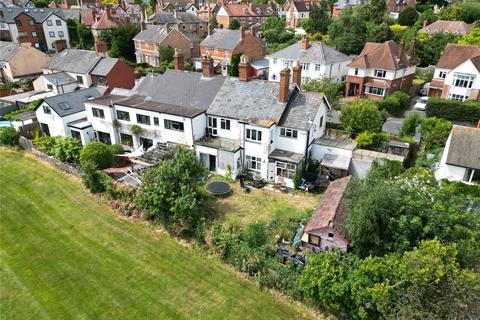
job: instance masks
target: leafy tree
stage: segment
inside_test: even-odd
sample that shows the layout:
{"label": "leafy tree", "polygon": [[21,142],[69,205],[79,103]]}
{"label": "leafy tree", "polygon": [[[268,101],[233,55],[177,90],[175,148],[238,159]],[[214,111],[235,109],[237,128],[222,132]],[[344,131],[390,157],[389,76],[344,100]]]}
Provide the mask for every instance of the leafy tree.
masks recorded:
{"label": "leafy tree", "polygon": [[54,157],[63,162],[78,162],[80,154],[82,147],[81,141],[72,137],[58,137],[55,144],[54,151]]}
{"label": "leafy tree", "polygon": [[82,166],[89,165],[94,165],[98,169],[102,170],[103,169],[110,168],[113,164],[114,160],[114,156],[110,146],[101,142],[94,141],[89,143],[81,150],[80,155],[80,162]]}
{"label": "leafy tree", "polygon": [[385,22],[383,22],[379,24],[372,22],[368,22],[367,25],[368,34],[367,35],[367,41],[381,43],[393,38],[394,34],[389,25]]}
{"label": "leafy tree", "polygon": [[417,60],[420,62],[420,66],[425,67],[431,65],[436,65],[444,49],[448,43],[457,43],[459,39],[458,35],[447,33],[434,33],[431,37],[425,33],[418,33],[417,38],[415,52]]}
{"label": "leafy tree", "polygon": [[257,248],[266,245],[267,241],[268,240],[266,231],[265,224],[257,222],[248,225],[246,229],[243,234],[244,239],[251,248]]}
{"label": "leafy tree", "polygon": [[242,57],[238,54],[233,54],[232,56],[230,65],[228,67],[228,75],[231,76],[238,77],[239,75],[239,68],[238,68],[240,61],[240,57]]}
{"label": "leafy tree", "polygon": [[358,54],[363,48],[366,42],[366,37],[368,32],[366,23],[364,18],[349,6],[348,6],[343,10],[342,10],[338,18],[331,23],[328,29],[328,33],[331,42],[336,49],[346,54]]}
{"label": "leafy tree", "polygon": [[466,2],[464,3],[455,3],[448,6],[441,10],[439,14],[439,18],[443,20],[449,20],[464,21],[467,23],[472,23],[480,19],[480,3],[476,2],[470,3]]}
{"label": "leafy tree", "polygon": [[73,47],[77,47],[79,43],[79,39],[77,31],[78,26],[78,22],[76,20],[72,19],[67,19],[67,25],[70,42],[70,45]]}
{"label": "leafy tree", "polygon": [[294,31],[290,29],[285,30],[285,17],[281,18],[280,17],[272,16],[267,19],[262,26],[263,40],[267,43],[269,53],[274,52],[284,48],[294,43],[296,39]]}
{"label": "leafy tree", "polygon": [[433,117],[429,117],[424,120],[421,124],[422,142],[426,150],[433,149],[437,147],[443,147],[451,131],[453,126],[451,122],[447,120],[439,118]]}
{"label": "leafy tree", "polygon": [[416,134],[416,130],[417,126],[421,123],[422,119],[419,113],[415,112],[412,112],[405,118],[400,129],[400,136],[413,136]]}
{"label": "leafy tree", "polygon": [[110,57],[123,58],[130,61],[136,61],[134,42],[131,40],[140,32],[140,28],[138,25],[126,24],[125,25],[108,30],[103,31],[101,34],[101,40],[108,44],[109,49],[109,53]]}
{"label": "leafy tree", "polygon": [[235,19],[231,21],[228,27],[231,30],[237,30],[241,27],[241,23],[236,19]]}
{"label": "leafy tree", "polygon": [[78,23],[77,26],[78,44],[78,48],[80,49],[84,49],[89,50],[93,47],[94,43],[93,35],[91,31],[86,25],[82,23]]}
{"label": "leafy tree", "polygon": [[381,131],[382,126],[385,121],[385,114],[378,109],[375,102],[371,100],[359,99],[348,104],[343,108],[340,116],[340,120],[344,128],[348,131],[358,133],[365,131],[373,132],[377,132]]}
{"label": "leafy tree", "polygon": [[143,181],[136,200],[139,207],[145,210],[147,219],[156,219],[162,221],[170,230],[176,234],[181,234],[185,232],[191,232],[199,223],[205,214],[199,207],[202,197],[199,191],[199,185],[201,178],[205,173],[205,169],[197,159],[193,151],[179,146],[176,150],[174,159],[164,160],[159,166],[146,170]]}
{"label": "leafy tree", "polygon": [[49,6],[50,2],[47,0],[39,0],[35,1],[35,7],[38,8],[47,8]]}
{"label": "leafy tree", "polygon": [[458,43],[460,44],[471,45],[480,45],[480,28],[477,27],[472,29],[469,34],[464,35],[459,41]]}
{"label": "leafy tree", "polygon": [[323,34],[327,33],[329,24],[330,26],[331,20],[330,14],[331,12],[331,8],[326,0],[321,0],[318,6],[314,7],[311,11],[309,15],[309,19],[305,19],[302,23],[302,26],[306,32],[311,34],[319,32]]}
{"label": "leafy tree", "polygon": [[393,39],[398,42],[400,41],[408,30],[408,28],[407,26],[403,26],[399,24],[394,24],[389,27],[393,34]]}
{"label": "leafy tree", "polygon": [[93,193],[102,193],[106,191],[106,182],[110,179],[107,174],[100,170],[99,171],[96,164],[90,161],[85,162],[87,163],[83,163],[82,168],[83,172],[82,179],[85,186],[88,189]]}
{"label": "leafy tree", "polygon": [[345,89],[345,85],[342,83],[333,82],[333,78],[323,78],[319,80],[309,80],[302,84],[302,89],[306,91],[310,91],[321,92],[325,94],[328,100],[331,105],[336,105],[338,102],[341,95],[341,92]]}
{"label": "leafy tree", "polygon": [[417,20],[419,16],[416,10],[416,8],[412,7],[408,7],[403,10],[399,13],[398,22],[400,25],[409,26],[413,26]]}
{"label": "leafy tree", "polygon": [[382,22],[386,8],[386,0],[371,0],[368,4],[364,6],[364,11],[366,15],[368,21],[376,24],[380,24]]}
{"label": "leafy tree", "polygon": [[159,47],[159,60],[161,61],[165,61],[169,62],[173,61],[173,58],[175,51],[176,50],[169,45],[163,45]]}
{"label": "leafy tree", "polygon": [[18,141],[20,136],[18,132],[13,128],[9,127],[3,127],[1,128],[0,129],[0,145],[7,146],[13,146],[18,144]]}
{"label": "leafy tree", "polygon": [[116,164],[121,163],[122,159],[123,161],[123,157],[117,155],[120,155],[124,153],[123,146],[119,144],[113,144],[109,146],[114,156],[114,164]]}

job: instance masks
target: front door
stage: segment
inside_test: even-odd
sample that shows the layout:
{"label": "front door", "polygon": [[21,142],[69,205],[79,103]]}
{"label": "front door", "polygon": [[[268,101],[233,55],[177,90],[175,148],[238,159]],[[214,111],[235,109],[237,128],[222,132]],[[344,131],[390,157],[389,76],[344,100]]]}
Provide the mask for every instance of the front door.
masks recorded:
{"label": "front door", "polygon": [[348,96],[359,96],[359,84],[355,83],[350,83],[349,89]]}
{"label": "front door", "polygon": [[40,123],[41,129],[44,135],[49,136],[50,136],[50,133],[48,124],[42,123]]}
{"label": "front door", "polygon": [[144,150],[148,150],[149,148],[153,146],[153,140],[151,139],[140,137],[140,144],[143,148]]}

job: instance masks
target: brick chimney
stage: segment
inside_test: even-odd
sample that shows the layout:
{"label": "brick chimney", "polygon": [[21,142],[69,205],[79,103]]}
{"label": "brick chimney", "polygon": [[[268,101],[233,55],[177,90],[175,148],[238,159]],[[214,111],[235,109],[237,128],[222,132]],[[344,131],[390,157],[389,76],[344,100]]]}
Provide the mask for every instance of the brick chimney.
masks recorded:
{"label": "brick chimney", "polygon": [[108,49],[107,44],[101,41],[96,41],[94,45],[97,56],[107,56],[107,53]]}
{"label": "brick chimney", "polygon": [[302,69],[299,61],[297,60],[295,65],[292,69],[292,83],[298,85],[296,86],[301,87],[301,73]]}
{"label": "brick chimney", "polygon": [[409,58],[413,58],[415,50],[416,43],[415,39],[413,39],[408,54]]}
{"label": "brick chimney", "polygon": [[173,56],[173,60],[175,68],[175,70],[179,70],[183,71],[184,69],[184,56],[179,49],[175,48],[175,52]]}
{"label": "brick chimney", "polygon": [[240,26],[239,31],[240,29],[240,40],[243,40],[245,35],[245,31],[243,26]]}
{"label": "brick chimney", "polygon": [[309,40],[307,36],[308,35],[304,35],[301,41],[301,49],[303,50],[307,50],[309,47]]}
{"label": "brick chimney", "polygon": [[240,59],[240,62],[238,66],[239,70],[239,80],[242,81],[248,82],[250,73],[250,65],[248,57],[244,54],[243,54]]}
{"label": "brick chimney", "polygon": [[282,70],[281,70],[280,74],[279,93],[278,100],[283,103],[287,102],[287,98],[289,91],[289,90],[290,69],[286,68]]}
{"label": "brick chimney", "polygon": [[400,43],[398,55],[398,60],[400,61],[403,55],[404,51],[404,49],[405,45],[403,41]]}
{"label": "brick chimney", "polygon": [[213,61],[209,54],[205,54],[202,58],[201,62],[202,66],[202,73],[203,77],[213,77],[214,72]]}

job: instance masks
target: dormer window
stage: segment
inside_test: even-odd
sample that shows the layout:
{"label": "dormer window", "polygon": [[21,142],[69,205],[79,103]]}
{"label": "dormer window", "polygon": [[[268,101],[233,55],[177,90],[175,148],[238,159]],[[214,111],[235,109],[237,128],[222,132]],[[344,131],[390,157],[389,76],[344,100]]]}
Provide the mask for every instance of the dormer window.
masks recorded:
{"label": "dormer window", "polygon": [[441,78],[445,79],[447,74],[447,72],[445,71],[440,71],[439,74],[439,78]]}
{"label": "dormer window", "polygon": [[375,77],[384,78],[386,77],[386,72],[385,70],[377,69],[375,70],[374,71],[374,75]]}

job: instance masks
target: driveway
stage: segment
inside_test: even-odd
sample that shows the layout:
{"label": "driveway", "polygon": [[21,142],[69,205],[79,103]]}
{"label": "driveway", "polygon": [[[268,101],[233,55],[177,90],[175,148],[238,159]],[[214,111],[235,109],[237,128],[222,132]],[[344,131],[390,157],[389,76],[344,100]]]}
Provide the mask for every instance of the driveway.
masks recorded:
{"label": "driveway", "polygon": [[[414,112],[419,114],[423,118],[427,117],[425,111],[414,110],[414,106],[416,101],[421,97],[417,96],[412,98],[410,104],[408,108],[401,117],[388,117],[382,128],[382,131],[391,133],[395,135],[399,135],[400,129],[405,118],[410,114]],[[418,142],[420,139],[420,135],[417,127],[417,132],[415,136],[414,135],[414,140]]]}

